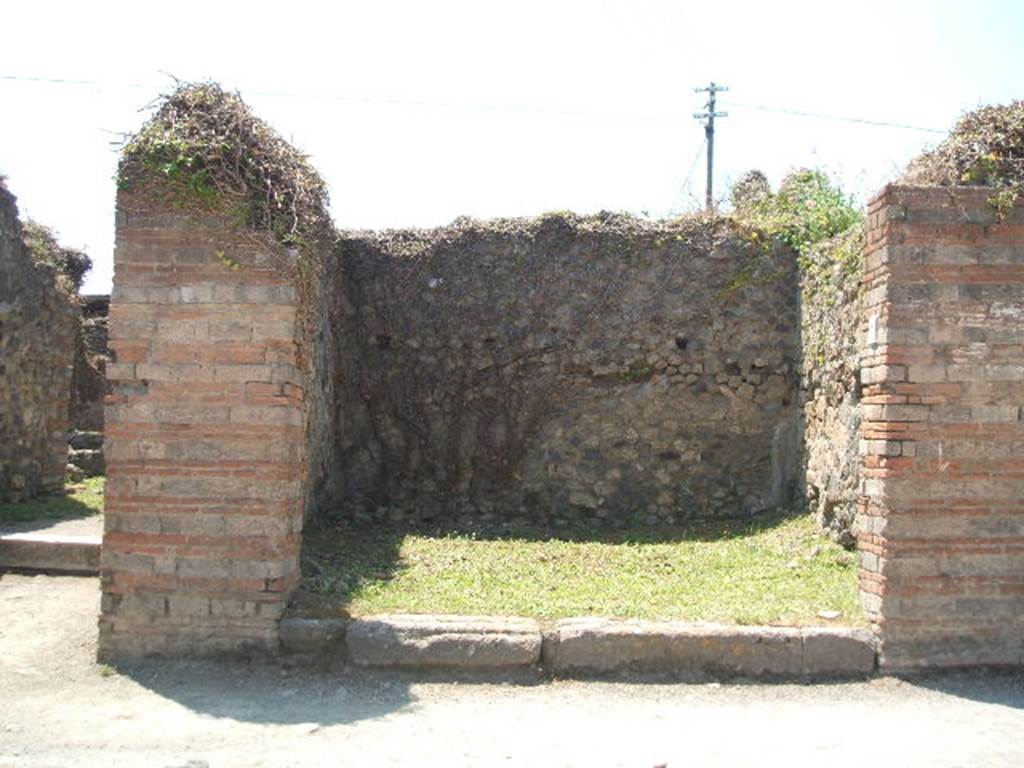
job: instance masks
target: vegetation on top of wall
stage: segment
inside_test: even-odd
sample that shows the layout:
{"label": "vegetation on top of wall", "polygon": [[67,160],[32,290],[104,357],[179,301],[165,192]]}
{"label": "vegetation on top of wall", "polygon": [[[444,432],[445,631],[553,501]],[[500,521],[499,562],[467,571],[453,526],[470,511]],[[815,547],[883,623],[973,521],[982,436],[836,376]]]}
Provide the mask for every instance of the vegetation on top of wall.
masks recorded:
{"label": "vegetation on top of wall", "polygon": [[56,270],[61,287],[71,294],[80,290],[85,274],[92,268],[92,261],[88,255],[80,251],[60,245],[53,230],[29,218],[22,225],[22,238],[34,262],[51,266]]}
{"label": "vegetation on top of wall", "polygon": [[803,257],[817,244],[836,236],[862,221],[863,216],[850,197],[821,170],[801,169],[790,174],[783,180],[777,193],[772,193],[763,174],[753,170],[739,180],[733,189],[733,199],[737,217],[764,230],[787,244]]}
{"label": "vegetation on top of wall", "polygon": [[177,206],[227,212],[241,225],[268,236],[285,247],[298,247],[318,240],[331,230],[327,209],[327,187],[304,156],[264,122],[254,116],[239,95],[227,92],[215,83],[182,83],[172,94],[165,96],[153,117],[125,145],[119,170],[119,184],[126,189],[157,178],[169,185]]}
{"label": "vegetation on top of wall", "polygon": [[986,106],[962,116],[946,139],[936,147],[912,161],[902,179],[903,183],[948,186],[966,185],[999,188],[988,201],[1000,217],[1019,199],[1024,190],[1024,100],[1018,100],[1006,105]]}

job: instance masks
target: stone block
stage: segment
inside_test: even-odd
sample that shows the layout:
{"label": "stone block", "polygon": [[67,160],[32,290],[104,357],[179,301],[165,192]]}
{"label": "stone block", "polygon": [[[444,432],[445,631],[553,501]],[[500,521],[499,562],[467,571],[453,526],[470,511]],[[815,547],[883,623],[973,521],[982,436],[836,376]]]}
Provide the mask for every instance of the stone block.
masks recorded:
{"label": "stone block", "polygon": [[38,570],[61,573],[94,574],[98,572],[101,552],[100,540],[96,537],[68,536],[34,533],[0,535],[0,569],[11,568]]}
{"label": "stone block", "polygon": [[793,628],[753,627],[675,622],[624,621],[594,618],[560,620],[545,636],[543,662],[544,668],[556,675],[622,672],[662,673],[681,676],[731,675],[754,676],[798,676],[804,673],[802,658],[803,639],[801,630]]}
{"label": "stone block", "polygon": [[383,615],[352,620],[348,627],[346,639],[351,662],[359,666],[390,667],[434,667],[488,669],[505,669],[530,667],[540,659],[542,637],[538,623],[529,619],[491,617],[396,615]]}
{"label": "stone block", "polygon": [[817,628],[810,627],[802,629],[803,641],[802,673],[812,677],[851,676],[865,676],[875,672],[877,652],[877,639],[870,631],[857,629],[829,628]]}
{"label": "stone block", "polygon": [[348,623],[346,619],[322,619],[284,618],[278,624],[280,646],[284,652],[295,653],[342,656],[345,652],[345,636]]}

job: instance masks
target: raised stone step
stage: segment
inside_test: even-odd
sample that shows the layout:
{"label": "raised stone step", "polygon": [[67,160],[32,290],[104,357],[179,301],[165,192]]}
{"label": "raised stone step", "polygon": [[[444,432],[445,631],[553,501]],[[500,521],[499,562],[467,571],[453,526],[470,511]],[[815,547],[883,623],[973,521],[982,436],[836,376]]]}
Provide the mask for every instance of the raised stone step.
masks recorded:
{"label": "raised stone step", "polygon": [[77,574],[98,574],[100,560],[101,540],[100,536],[79,536],[38,533],[13,533],[0,536],[0,569],[24,569]]}

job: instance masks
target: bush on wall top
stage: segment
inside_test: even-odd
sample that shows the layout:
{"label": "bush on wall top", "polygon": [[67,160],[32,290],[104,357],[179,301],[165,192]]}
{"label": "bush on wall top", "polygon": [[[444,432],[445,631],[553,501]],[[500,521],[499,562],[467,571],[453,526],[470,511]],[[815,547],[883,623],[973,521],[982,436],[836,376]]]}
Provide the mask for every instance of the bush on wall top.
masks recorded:
{"label": "bush on wall top", "polygon": [[119,184],[126,189],[156,178],[168,184],[179,206],[228,212],[240,225],[270,236],[283,246],[296,247],[314,241],[330,230],[326,185],[304,157],[268,125],[254,116],[239,95],[227,92],[215,83],[185,83],[163,98],[154,116],[125,145],[119,171]]}
{"label": "bush on wall top", "polygon": [[49,228],[29,218],[22,225],[23,239],[33,260],[37,263],[48,264],[56,269],[62,287],[71,294],[80,290],[85,274],[92,268],[92,262],[89,256],[83,252],[60,245],[54,232]]}
{"label": "bush on wall top", "polygon": [[848,230],[862,221],[862,214],[849,197],[821,171],[802,169],[789,174],[782,182],[777,193],[772,193],[763,174],[758,171],[747,172],[734,186],[733,196],[737,217],[761,228],[783,241],[803,257],[816,245]]}
{"label": "bush on wall top", "polygon": [[908,184],[951,186],[959,185],[991,187],[1000,189],[989,201],[999,214],[1014,204],[1024,191],[1024,99],[1006,105],[982,107],[961,117],[947,138],[934,149],[926,152],[912,162],[901,180]]}

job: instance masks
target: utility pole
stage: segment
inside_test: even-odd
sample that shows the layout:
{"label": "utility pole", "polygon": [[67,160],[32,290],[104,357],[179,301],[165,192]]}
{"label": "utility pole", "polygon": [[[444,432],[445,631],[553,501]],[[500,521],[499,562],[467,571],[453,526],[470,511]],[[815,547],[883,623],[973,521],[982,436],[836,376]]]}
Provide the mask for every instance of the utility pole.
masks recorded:
{"label": "utility pole", "polygon": [[716,117],[727,117],[728,112],[715,112],[716,98],[716,93],[728,91],[727,87],[717,85],[712,81],[708,87],[694,89],[695,93],[706,92],[710,95],[706,108],[706,112],[694,113],[694,118],[707,121],[704,125],[705,129],[707,150],[706,208],[709,212],[713,210],[714,203],[713,198],[713,168],[714,146],[714,121]]}

